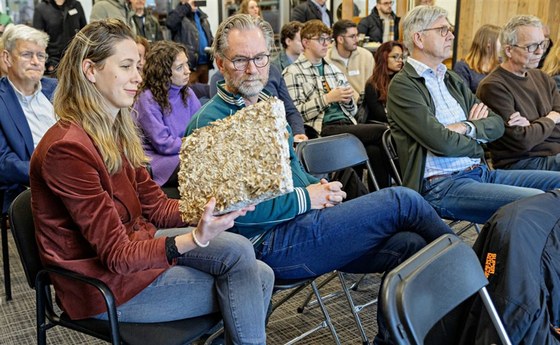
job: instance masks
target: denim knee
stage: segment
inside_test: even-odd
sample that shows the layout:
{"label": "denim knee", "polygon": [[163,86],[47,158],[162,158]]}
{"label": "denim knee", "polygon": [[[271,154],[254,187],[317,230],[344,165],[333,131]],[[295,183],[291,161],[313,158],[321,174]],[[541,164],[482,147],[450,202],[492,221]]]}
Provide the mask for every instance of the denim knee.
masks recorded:
{"label": "denim knee", "polygon": [[225,241],[224,245],[229,249],[223,252],[223,263],[229,270],[234,266],[245,266],[249,265],[254,267],[256,259],[253,245],[248,239],[240,235],[231,233],[224,233],[219,236],[221,241]]}

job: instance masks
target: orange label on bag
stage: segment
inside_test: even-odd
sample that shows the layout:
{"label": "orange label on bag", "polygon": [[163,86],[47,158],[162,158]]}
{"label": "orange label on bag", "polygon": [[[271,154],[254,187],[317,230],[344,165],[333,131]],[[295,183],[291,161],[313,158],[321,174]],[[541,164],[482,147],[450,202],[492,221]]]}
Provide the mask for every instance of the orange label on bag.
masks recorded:
{"label": "orange label on bag", "polygon": [[487,279],[490,275],[495,273],[496,263],[496,259],[497,255],[494,253],[488,253],[487,256],[485,264],[485,275]]}

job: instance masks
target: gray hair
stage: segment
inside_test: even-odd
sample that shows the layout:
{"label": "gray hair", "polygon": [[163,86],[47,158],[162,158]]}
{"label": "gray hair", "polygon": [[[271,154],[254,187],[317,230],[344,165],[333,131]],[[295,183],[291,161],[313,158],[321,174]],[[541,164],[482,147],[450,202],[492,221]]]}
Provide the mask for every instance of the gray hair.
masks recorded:
{"label": "gray hair", "polygon": [[215,38],[212,47],[213,54],[223,58],[228,48],[228,37],[231,30],[236,29],[242,31],[254,29],[256,28],[261,30],[266,41],[267,48],[270,52],[274,45],[274,33],[270,24],[259,17],[255,18],[247,14],[236,14],[228,18],[220,24],[215,35]]}
{"label": "gray hair", "polygon": [[413,8],[403,20],[403,43],[410,53],[414,50],[414,43],[413,39],[415,33],[427,29],[441,17],[448,18],[448,11],[438,6],[432,6],[422,5]]}
{"label": "gray hair", "polygon": [[23,24],[20,24],[11,26],[6,30],[2,36],[2,40],[4,43],[4,49],[10,52],[12,52],[16,45],[17,40],[28,41],[32,42],[46,49],[49,39],[49,35],[44,32]]}
{"label": "gray hair", "polygon": [[536,27],[542,29],[543,25],[539,18],[535,16],[529,15],[520,15],[512,17],[504,27],[500,35],[500,42],[502,46],[502,52],[505,46],[510,46],[514,45],[518,43],[518,31],[520,27],[527,26],[531,26]]}

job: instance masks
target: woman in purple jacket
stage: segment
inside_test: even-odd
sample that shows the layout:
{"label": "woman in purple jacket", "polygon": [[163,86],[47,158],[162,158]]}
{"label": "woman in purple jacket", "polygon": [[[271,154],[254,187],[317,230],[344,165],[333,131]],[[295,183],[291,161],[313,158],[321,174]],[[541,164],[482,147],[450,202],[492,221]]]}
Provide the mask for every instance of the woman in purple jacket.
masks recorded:
{"label": "woman in purple jacket", "polygon": [[152,45],[149,52],[146,56],[146,62],[143,69],[144,78],[139,88],[139,92],[134,107],[137,123],[144,135],[143,145],[146,153],[151,159],[151,168],[154,181],[161,186],[178,186],[177,174],[179,167],[179,155],[184,131],[193,114],[197,112],[201,105],[194,93],[188,86],[190,72],[186,49],[180,44],[170,41],[158,41]]}

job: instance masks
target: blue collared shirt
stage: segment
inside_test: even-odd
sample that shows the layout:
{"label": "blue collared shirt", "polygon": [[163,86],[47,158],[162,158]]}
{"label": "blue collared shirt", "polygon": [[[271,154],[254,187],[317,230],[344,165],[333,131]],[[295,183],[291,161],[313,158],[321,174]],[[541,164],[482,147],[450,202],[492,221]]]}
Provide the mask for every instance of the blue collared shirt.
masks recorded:
{"label": "blue collared shirt", "polygon": [[317,6],[320,10],[322,15],[322,19],[323,23],[329,27],[331,27],[330,18],[327,12],[327,10],[326,3],[322,5],[318,4],[315,0],[311,0],[312,3]]}
{"label": "blue collared shirt", "polygon": [[12,82],[8,79],[9,82],[12,87],[21,106],[30,128],[33,140],[34,147],[36,147],[39,142],[49,128],[54,125],[57,121],[55,117],[53,105],[45,95],[41,92],[42,88],[42,84],[38,83],[37,89],[32,95],[26,96],[18,90]]}
{"label": "blue collared shirt", "polygon": [[[424,78],[426,86],[434,102],[436,111],[435,115],[437,120],[445,126],[455,123],[461,122],[465,122],[467,118],[465,113],[455,98],[451,95],[444,82],[444,78],[447,68],[444,64],[439,64],[435,71],[426,65],[419,61],[409,57],[407,60],[420,76]],[[424,178],[437,175],[450,174],[467,168],[475,164],[480,164],[480,159],[476,159],[467,157],[448,157],[436,156],[430,151],[427,152],[426,164],[424,174]],[[469,128],[469,136],[474,138],[475,134],[472,124],[466,123]]]}

